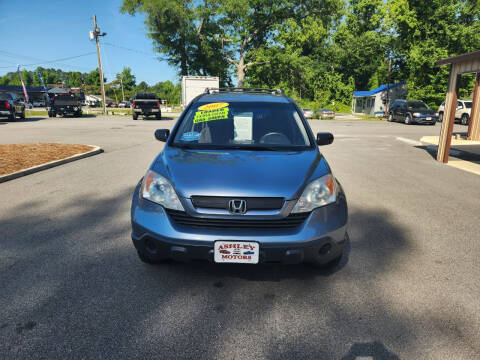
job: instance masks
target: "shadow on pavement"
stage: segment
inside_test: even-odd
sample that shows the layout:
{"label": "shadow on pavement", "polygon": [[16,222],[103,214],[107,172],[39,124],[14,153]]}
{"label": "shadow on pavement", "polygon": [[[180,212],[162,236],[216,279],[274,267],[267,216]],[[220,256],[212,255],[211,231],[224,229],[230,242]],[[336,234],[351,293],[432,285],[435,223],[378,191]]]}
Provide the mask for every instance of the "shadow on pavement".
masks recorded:
{"label": "shadow on pavement", "polygon": [[389,351],[381,342],[375,341],[371,343],[356,343],[351,347],[349,352],[341,360],[356,360],[360,359],[379,360],[400,360],[400,358],[394,354]]}
{"label": "shadow on pavement", "polygon": [[[32,353],[41,358],[60,358],[72,353],[87,358],[103,357],[116,358],[272,358],[353,359],[360,356],[370,356],[374,359],[397,359],[384,345],[398,349],[408,349],[415,346],[416,332],[423,325],[406,311],[395,312],[375,280],[390,271],[392,263],[411,248],[405,230],[391,221],[391,215],[382,211],[351,210],[349,230],[350,240],[346,256],[335,271],[326,274],[307,265],[291,266],[271,265],[249,266],[221,266],[205,263],[166,263],[155,267],[140,263],[130,239],[129,207],[133,186],[108,197],[93,190],[91,194],[67,198],[52,207],[48,202],[49,194],[43,194],[34,201],[21,204],[1,213],[0,261],[0,353],[7,354],[6,358],[31,358]],[[366,338],[378,340],[370,344]]]}
{"label": "shadow on pavement", "polygon": [[24,119],[16,119],[15,121],[11,121],[10,123],[21,122],[34,122],[42,120],[43,120],[47,117],[27,117]]}
{"label": "shadow on pavement", "polygon": [[[462,160],[472,162],[480,165],[480,155],[473,153],[461,150],[461,146],[455,146],[455,148],[452,147],[450,150],[449,157],[450,160]],[[434,145],[427,145],[425,146],[414,146],[417,148],[426,151],[435,161],[437,157],[438,146]]]}

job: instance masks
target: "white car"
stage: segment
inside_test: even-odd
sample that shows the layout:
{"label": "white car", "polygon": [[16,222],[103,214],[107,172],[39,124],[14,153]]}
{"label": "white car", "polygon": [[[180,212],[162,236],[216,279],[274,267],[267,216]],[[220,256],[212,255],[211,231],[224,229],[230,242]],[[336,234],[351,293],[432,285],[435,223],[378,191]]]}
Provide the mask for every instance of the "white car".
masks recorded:
{"label": "white car", "polygon": [[[455,113],[455,121],[460,120],[461,124],[466,125],[470,124],[469,123],[470,116],[472,104],[472,100],[458,100],[457,103],[457,107]],[[445,107],[445,101],[439,106],[438,111],[438,121],[442,123],[444,115]]]}
{"label": "white car", "polygon": [[304,115],[306,119],[312,119],[314,115],[314,114],[313,110],[308,108],[303,108],[305,109],[302,109]]}

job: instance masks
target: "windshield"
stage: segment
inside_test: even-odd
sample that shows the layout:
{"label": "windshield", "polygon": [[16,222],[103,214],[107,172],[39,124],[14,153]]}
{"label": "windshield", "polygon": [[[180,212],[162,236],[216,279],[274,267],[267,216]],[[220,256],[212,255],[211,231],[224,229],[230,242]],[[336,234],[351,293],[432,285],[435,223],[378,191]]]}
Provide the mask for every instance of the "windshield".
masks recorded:
{"label": "windshield", "polygon": [[467,108],[469,108],[469,110],[472,106],[472,102],[465,102],[466,109]]}
{"label": "windshield", "polygon": [[290,103],[248,102],[218,102],[216,103],[195,103],[189,110],[183,119],[173,141],[174,146],[193,148],[211,148],[269,150],[300,150],[311,146],[305,127],[294,105]]}
{"label": "windshield", "polygon": [[76,104],[77,100],[76,101],[75,97],[67,95],[59,95],[54,98],[54,103],[57,105],[69,105]]}
{"label": "windshield", "polygon": [[12,98],[10,94],[6,93],[1,93],[0,91],[0,100],[12,100]]}
{"label": "windshield", "polygon": [[413,109],[429,109],[428,105],[421,101],[408,101],[408,108]]}

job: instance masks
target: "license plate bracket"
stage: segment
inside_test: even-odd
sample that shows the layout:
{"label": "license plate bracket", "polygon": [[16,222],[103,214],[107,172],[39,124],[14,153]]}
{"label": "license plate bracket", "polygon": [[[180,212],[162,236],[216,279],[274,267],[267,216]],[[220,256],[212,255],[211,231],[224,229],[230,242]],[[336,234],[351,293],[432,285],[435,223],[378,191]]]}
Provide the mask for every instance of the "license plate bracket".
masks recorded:
{"label": "license plate bracket", "polygon": [[258,264],[259,260],[259,251],[260,247],[258,242],[248,241],[224,241],[220,240],[214,242],[214,261],[217,263],[230,263],[253,264]]}

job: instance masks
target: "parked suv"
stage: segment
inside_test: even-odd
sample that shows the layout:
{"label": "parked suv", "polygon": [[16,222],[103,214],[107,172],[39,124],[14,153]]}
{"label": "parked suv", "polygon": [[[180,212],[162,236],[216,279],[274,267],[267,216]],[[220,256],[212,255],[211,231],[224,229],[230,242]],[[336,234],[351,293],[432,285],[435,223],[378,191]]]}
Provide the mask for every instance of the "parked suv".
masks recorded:
{"label": "parked suv", "polygon": [[131,208],[132,238],[140,259],[147,263],[155,263],[169,258],[181,260],[201,259],[219,263],[256,264],[260,262],[299,263],[309,262],[322,266],[330,266],[339,263],[347,238],[347,203],[344,191],[317,145],[332,144],[333,134],[320,132],[315,137],[298,105],[279,90],[270,90],[250,92],[240,89],[211,90],[207,93],[196,97],[186,108],[171,131],[167,129],[156,129],[155,137],[166,144],[135,188]]}
{"label": "parked suv", "polygon": [[17,116],[18,117],[24,120],[25,116],[25,105],[22,100],[12,93],[8,92],[0,91],[0,117],[7,117],[9,121],[15,121]]}
{"label": "parked suv", "polygon": [[389,109],[388,121],[398,121],[403,122],[408,125],[416,123],[420,124],[424,124],[435,125],[437,120],[437,116],[435,112],[426,104],[422,101],[418,100],[406,100],[396,99],[392,104]]}
{"label": "parked suv", "polygon": [[[468,125],[469,123],[470,116],[471,112],[472,102],[471,100],[458,100],[457,103],[457,107],[455,113],[455,122],[459,121],[464,125]],[[439,106],[438,111],[438,121],[441,122],[443,121],[445,108],[445,101]]]}

